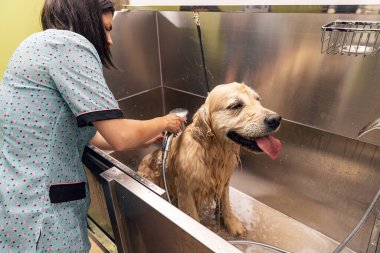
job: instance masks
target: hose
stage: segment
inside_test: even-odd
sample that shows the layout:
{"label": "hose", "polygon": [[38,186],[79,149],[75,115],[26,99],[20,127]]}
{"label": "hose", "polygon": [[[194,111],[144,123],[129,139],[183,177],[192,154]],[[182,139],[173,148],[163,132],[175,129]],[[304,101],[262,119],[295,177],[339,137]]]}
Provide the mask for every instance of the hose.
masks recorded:
{"label": "hose", "polygon": [[257,242],[253,241],[243,240],[231,240],[233,241],[228,241],[230,244],[235,245],[258,245],[265,248],[273,250],[280,253],[292,253],[285,250],[280,249],[276,247],[262,243]]}
{"label": "hose", "polygon": [[[171,144],[174,134],[166,131],[164,135],[164,139],[162,145],[162,172],[165,190],[166,191],[167,199],[170,204],[172,204],[169,193],[167,185],[166,176],[166,162],[168,153],[170,152]],[[175,114],[180,117],[186,118],[189,112],[187,109],[181,108],[176,108],[168,112]],[[179,133],[177,133],[177,135],[181,133],[184,130],[185,126],[183,122]]]}
{"label": "hose", "polygon": [[208,94],[210,91],[209,82],[207,74],[207,69],[206,64],[204,51],[203,49],[202,36],[200,24],[199,12],[198,11],[194,11],[194,14],[193,18],[197,28],[198,37],[199,41],[201,56],[203,68],[203,70],[205,81],[206,87]]}
{"label": "hose", "polygon": [[167,199],[170,204],[172,204],[169,194],[166,178],[166,161],[168,152],[170,152],[170,148],[173,137],[173,134],[167,132],[164,137],[164,140],[162,146],[162,172],[165,190],[166,191]]}
{"label": "hose", "polygon": [[375,206],[376,203],[380,197],[380,188],[379,190],[375,196],[371,203],[364,214],[361,219],[356,226],[352,231],[346,238],[345,240],[341,242],[341,244],[332,252],[334,253],[338,253],[342,251],[353,238],[365,223],[369,217],[370,214]]}

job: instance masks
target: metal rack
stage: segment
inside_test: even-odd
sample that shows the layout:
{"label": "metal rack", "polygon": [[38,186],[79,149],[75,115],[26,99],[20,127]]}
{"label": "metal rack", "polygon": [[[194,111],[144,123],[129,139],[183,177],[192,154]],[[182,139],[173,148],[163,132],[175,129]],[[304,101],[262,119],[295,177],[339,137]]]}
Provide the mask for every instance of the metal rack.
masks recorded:
{"label": "metal rack", "polygon": [[334,55],[338,53],[358,56],[359,55],[363,55],[363,56],[376,54],[379,50],[380,46],[380,41],[379,37],[380,31],[380,22],[372,21],[351,21],[337,20],[322,26],[321,47],[321,53],[334,54]]}

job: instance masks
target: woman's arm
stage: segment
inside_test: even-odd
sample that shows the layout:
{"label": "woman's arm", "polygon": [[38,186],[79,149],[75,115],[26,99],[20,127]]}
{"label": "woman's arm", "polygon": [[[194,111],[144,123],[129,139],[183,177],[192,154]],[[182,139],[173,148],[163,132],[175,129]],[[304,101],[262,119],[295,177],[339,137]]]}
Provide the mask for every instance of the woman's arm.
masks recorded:
{"label": "woman's arm", "polygon": [[[103,150],[105,150],[110,151],[115,149],[104,139],[104,137],[98,132],[96,132],[96,135],[92,138],[93,139],[89,142],[93,145]],[[163,136],[164,135],[160,134],[159,135],[150,140],[149,140],[140,146],[134,148],[146,148],[155,143],[163,140]]]}
{"label": "woman's arm", "polygon": [[104,138],[101,134],[97,131],[95,135],[91,140],[90,143],[95,146],[103,150],[109,150],[109,151],[113,150],[113,148]]}
{"label": "woman's arm", "polygon": [[180,131],[182,122],[186,119],[173,114],[169,114],[163,117],[159,117],[149,120],[116,119],[97,121],[92,122],[98,131],[97,135],[91,140],[91,143],[100,148],[109,149],[119,151],[136,148],[143,147],[156,138],[163,132],[166,131],[177,133]]}

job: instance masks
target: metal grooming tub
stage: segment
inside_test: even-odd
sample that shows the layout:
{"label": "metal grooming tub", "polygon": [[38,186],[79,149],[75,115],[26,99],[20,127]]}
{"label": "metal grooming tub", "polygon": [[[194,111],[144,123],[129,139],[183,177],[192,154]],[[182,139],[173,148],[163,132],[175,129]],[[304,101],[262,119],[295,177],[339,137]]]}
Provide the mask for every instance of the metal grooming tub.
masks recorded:
{"label": "metal grooming tub", "polygon": [[[342,6],[336,6],[335,14],[325,13],[332,6],[269,6],[247,6],[203,8],[199,13],[203,47],[203,60],[200,51],[199,36],[193,18],[193,10],[181,7],[169,10],[127,8],[115,15],[112,34],[113,40],[112,54],[118,69],[105,70],[106,79],[127,118],[146,119],[165,114],[176,107],[189,109],[188,121],[207,97],[206,73],[211,88],[218,84],[236,81],[248,84],[260,94],[264,106],[281,114],[284,120],[275,137],[282,141],[283,149],[278,159],[273,161],[265,156],[259,156],[243,152],[241,156],[241,167],[237,168],[231,179],[231,207],[248,229],[246,237],[234,238],[228,235],[218,220],[211,216],[198,223],[165,200],[163,190],[137,174],[136,169],[143,156],[157,148],[119,152],[106,152],[91,146],[87,147],[83,160],[88,172],[92,202],[89,212],[89,219],[99,230],[92,229],[94,238],[103,233],[111,246],[103,246],[110,252],[263,252],[332,253],[355,227],[370,205],[380,186],[380,131],[373,131],[359,138],[357,134],[363,125],[380,116],[380,78],[378,50],[378,15],[338,12]],[[380,253],[380,203],[377,202],[356,234],[340,252]],[[373,55],[373,57],[341,57],[341,54]],[[375,11],[380,9],[377,5],[364,7]],[[351,22],[333,22],[330,20],[355,20]]]}

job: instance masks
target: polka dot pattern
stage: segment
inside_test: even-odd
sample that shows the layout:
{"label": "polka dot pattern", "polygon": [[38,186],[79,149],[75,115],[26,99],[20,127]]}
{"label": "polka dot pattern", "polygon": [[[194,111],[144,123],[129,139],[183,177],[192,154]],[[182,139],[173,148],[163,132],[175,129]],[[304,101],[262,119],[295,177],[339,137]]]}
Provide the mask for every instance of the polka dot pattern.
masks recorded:
{"label": "polka dot pattern", "polygon": [[54,204],[50,203],[49,194],[49,186],[53,184],[71,183],[87,181],[81,160],[84,148],[97,131],[93,126],[77,127],[77,117],[90,113],[119,109],[117,102],[108,88],[103,76],[101,61],[93,45],[81,35],[69,31],[47,30],[34,34],[22,42],[11,58],[0,86],[0,237],[0,252],[88,252],[90,246],[86,230],[86,219],[89,202],[88,193],[86,199]]}

